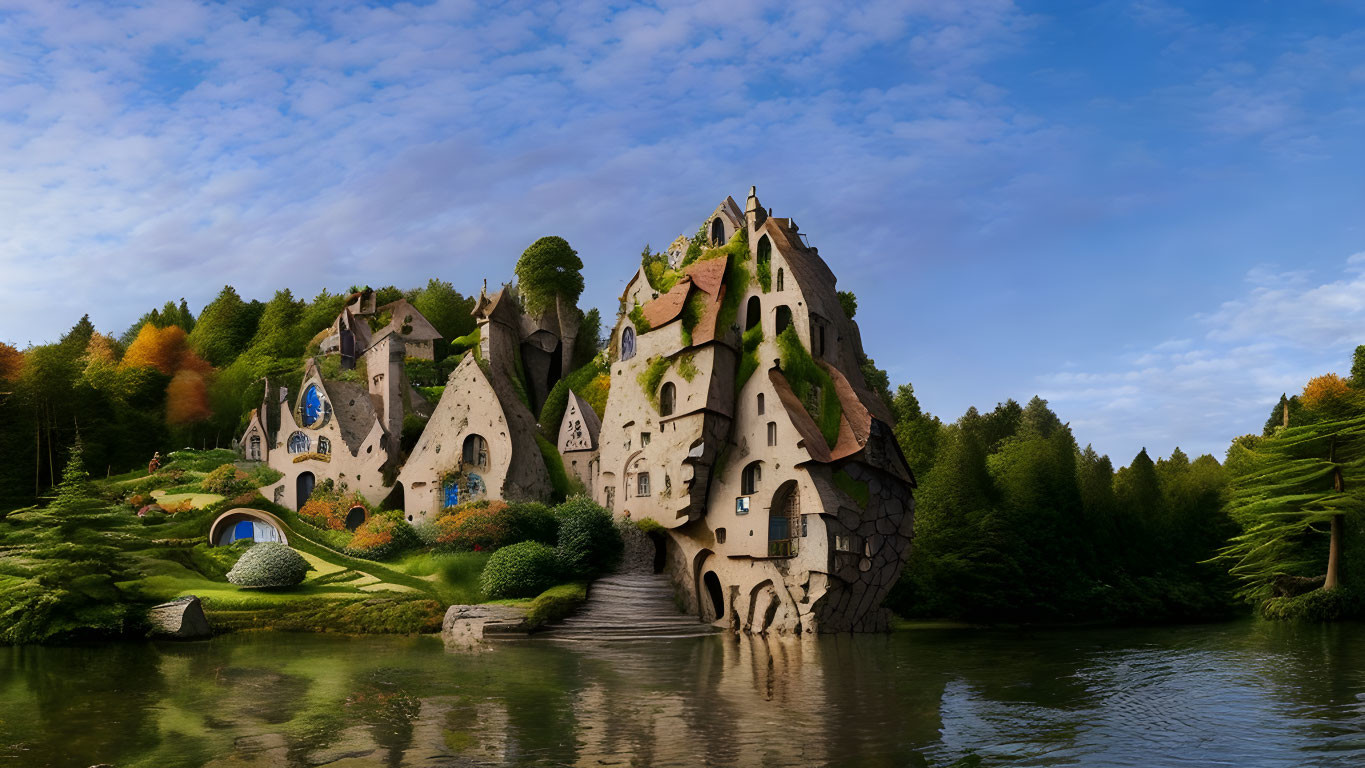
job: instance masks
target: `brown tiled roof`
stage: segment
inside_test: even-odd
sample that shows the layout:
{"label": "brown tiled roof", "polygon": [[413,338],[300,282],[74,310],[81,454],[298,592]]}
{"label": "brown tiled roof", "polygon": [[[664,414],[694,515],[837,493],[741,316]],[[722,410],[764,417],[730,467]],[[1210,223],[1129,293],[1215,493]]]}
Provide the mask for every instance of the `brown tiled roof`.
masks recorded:
{"label": "brown tiled roof", "polygon": [[680,315],[689,294],[692,283],[690,279],[684,277],[677,282],[669,292],[645,304],[642,308],[643,315],[650,325],[651,329],[657,328],[675,319]]}
{"label": "brown tiled roof", "polygon": [[699,289],[713,296],[718,294],[723,283],[728,258],[716,258],[691,264],[685,269],[685,273]]}

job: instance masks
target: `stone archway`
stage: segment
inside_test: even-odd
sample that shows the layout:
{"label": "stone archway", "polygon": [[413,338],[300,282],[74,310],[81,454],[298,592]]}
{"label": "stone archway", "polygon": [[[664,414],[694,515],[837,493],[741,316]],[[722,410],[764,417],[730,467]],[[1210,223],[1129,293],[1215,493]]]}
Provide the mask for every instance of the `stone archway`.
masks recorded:
{"label": "stone archway", "polygon": [[209,527],[209,546],[227,546],[239,540],[249,540],[257,542],[272,541],[288,544],[288,540],[284,530],[284,523],[277,517],[269,512],[246,508],[236,508],[220,514]]}
{"label": "stone archway", "polygon": [[720,246],[725,244],[724,232],[725,232],[724,224],[721,217],[717,216],[712,222],[710,230],[711,241],[714,246]]}

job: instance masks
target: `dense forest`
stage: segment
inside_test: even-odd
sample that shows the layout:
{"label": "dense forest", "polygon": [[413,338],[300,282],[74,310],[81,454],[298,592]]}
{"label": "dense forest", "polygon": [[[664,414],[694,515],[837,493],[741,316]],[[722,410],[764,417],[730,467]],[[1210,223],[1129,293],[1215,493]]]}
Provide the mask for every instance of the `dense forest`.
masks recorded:
{"label": "dense forest", "polygon": [[[903,616],[994,623],[1146,622],[1213,619],[1235,614],[1249,601],[1268,615],[1331,618],[1355,614],[1358,604],[1349,588],[1365,568],[1356,511],[1365,493],[1358,477],[1365,468],[1365,347],[1360,349],[1350,377],[1323,376],[1276,404],[1261,434],[1235,438],[1224,461],[1210,455],[1192,458],[1176,447],[1155,462],[1145,449],[1116,471],[1110,458],[1081,443],[1045,400],[1006,401],[985,412],[972,408],[950,424],[922,410],[909,383],[895,389],[870,358],[862,366],[869,385],[885,399],[896,417],[895,434],[918,480],[915,543],[889,605]],[[292,379],[350,295],[324,292],[307,302],[281,290],[266,302],[245,300],[229,285],[196,316],[183,300],[150,311],[119,335],[101,333],[84,317],[56,342],[20,350],[0,344],[0,508],[15,509],[49,498],[78,438],[85,466],[97,478],[143,466],[156,449],[228,447],[262,394],[262,377]],[[410,373],[418,385],[440,385],[473,331],[472,299],[435,279],[418,289],[378,288],[378,304],[407,297],[446,339],[437,345],[435,362],[414,361]],[[601,334],[599,313],[590,311],[582,337],[596,341]],[[857,312],[857,299],[845,291],[840,298],[850,317]]]}

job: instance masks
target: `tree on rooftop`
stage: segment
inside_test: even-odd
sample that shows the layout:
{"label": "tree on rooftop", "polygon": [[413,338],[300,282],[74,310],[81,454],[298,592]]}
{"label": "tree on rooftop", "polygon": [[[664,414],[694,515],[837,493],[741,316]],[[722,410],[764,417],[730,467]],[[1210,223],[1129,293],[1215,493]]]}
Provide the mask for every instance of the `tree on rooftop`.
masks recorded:
{"label": "tree on rooftop", "polygon": [[[432,278],[416,295],[412,301],[413,306],[423,315],[442,336],[446,342],[462,337],[474,330],[475,322],[472,313],[475,299],[463,295],[455,289],[451,283]],[[436,345],[438,361],[443,358],[449,347],[448,343]]]}
{"label": "tree on rooftop", "polygon": [[576,251],[562,237],[548,236],[539,239],[526,249],[517,262],[515,269],[524,306],[531,315],[539,314],[555,306],[557,299],[562,299],[568,306],[574,306],[583,290],[584,282],[581,272],[583,265]]}

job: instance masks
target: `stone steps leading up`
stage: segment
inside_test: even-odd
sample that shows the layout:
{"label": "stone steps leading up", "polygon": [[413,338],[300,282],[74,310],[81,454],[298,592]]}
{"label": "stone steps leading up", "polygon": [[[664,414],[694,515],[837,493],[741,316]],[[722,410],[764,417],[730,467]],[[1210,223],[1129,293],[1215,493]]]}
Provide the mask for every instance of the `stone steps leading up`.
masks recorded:
{"label": "stone steps leading up", "polygon": [[567,641],[612,641],[700,637],[717,633],[718,629],[702,622],[697,617],[678,612],[671,583],[665,575],[634,571],[613,574],[593,582],[585,605],[574,615],[540,632],[538,636]]}

